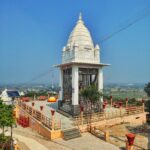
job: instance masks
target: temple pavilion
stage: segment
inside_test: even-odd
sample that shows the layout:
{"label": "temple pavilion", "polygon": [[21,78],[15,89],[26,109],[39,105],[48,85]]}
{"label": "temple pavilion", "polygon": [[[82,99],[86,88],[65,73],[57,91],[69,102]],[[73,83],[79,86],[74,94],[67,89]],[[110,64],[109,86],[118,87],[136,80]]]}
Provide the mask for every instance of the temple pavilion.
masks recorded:
{"label": "temple pavilion", "polygon": [[[103,67],[108,66],[108,64],[105,64],[101,63],[100,56],[100,48],[98,44],[94,44],[90,33],[88,29],[85,25],[81,14],[80,14],[77,22],[70,35],[66,45],[62,50],[62,64],[56,66],[60,68],[60,85],[59,100],[60,98],[59,105],[59,109],[60,109],[73,115],[75,115],[79,114],[80,108],[81,97],[79,96],[80,90],[92,84],[96,84],[98,88],[98,90],[102,92],[103,90]],[[102,97],[100,101],[102,102]]]}

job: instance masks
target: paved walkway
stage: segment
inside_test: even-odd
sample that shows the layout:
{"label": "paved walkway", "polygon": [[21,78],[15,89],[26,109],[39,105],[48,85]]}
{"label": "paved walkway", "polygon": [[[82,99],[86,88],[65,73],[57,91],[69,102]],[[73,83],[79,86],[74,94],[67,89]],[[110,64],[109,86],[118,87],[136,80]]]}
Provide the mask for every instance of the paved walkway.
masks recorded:
{"label": "paved walkway", "polygon": [[[19,141],[23,143],[31,150],[35,150],[36,147],[36,150],[49,150],[47,148],[32,138],[28,137],[29,136],[24,136],[17,134],[13,133],[13,137],[14,139],[18,139]],[[5,132],[5,135],[9,136],[8,135],[10,136],[10,130],[9,132],[10,128],[9,130]]]}
{"label": "paved walkway", "polygon": [[[39,138],[37,133],[32,131],[28,128],[23,128],[19,126],[18,128],[13,129],[13,137],[23,143],[31,150],[120,150],[119,148],[98,138],[94,136],[89,133],[83,133],[81,137],[74,139],[66,141],[62,139],[57,139],[53,141],[50,141]],[[8,135],[11,133],[8,131],[4,133]]]}
{"label": "paved walkway", "polygon": [[23,136],[17,134],[13,134],[13,137],[17,139],[20,139],[18,140],[26,144],[30,150],[36,150],[34,149],[39,150],[49,150],[41,144],[35,140],[31,138]]}
{"label": "paved walkway", "polygon": [[62,140],[64,139],[58,139],[54,141],[57,142],[57,143],[65,145],[73,149],[74,150],[120,150],[119,148],[113,145],[102,140],[97,138],[97,137],[94,136],[89,133],[84,133],[83,132],[82,137],[66,141]]}

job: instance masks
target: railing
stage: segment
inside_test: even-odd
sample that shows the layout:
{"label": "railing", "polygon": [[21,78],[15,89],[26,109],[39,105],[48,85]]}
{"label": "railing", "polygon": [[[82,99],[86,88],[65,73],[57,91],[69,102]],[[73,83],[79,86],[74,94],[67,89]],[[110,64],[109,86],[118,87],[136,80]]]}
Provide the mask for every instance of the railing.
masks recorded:
{"label": "railing", "polygon": [[93,122],[97,122],[105,119],[105,116],[104,112],[98,112],[100,113],[96,113],[88,114],[84,115],[83,117],[79,116],[73,118],[75,125],[79,126],[79,125],[83,124],[87,124]]}
{"label": "railing", "polygon": [[117,109],[113,111],[107,112],[105,110],[102,112],[94,113],[85,115],[82,117],[80,116],[74,117],[74,124],[78,126],[80,125],[87,124],[100,121],[105,120],[107,120],[119,117],[130,116],[128,115],[138,114],[144,112],[143,110],[143,106],[131,106],[133,107],[123,108],[117,108]]}
{"label": "railing", "polygon": [[126,115],[129,115],[136,114],[140,113],[144,111],[143,108],[143,106],[137,106],[139,107],[135,106],[130,107],[126,108]]}
{"label": "railing", "polygon": [[[40,122],[45,126],[50,129],[52,129],[52,120],[46,116],[44,115],[39,111],[34,109],[28,105],[27,106],[24,102],[18,101],[18,105],[21,109],[34,118],[38,121]],[[61,124],[60,120],[56,120],[55,118],[54,123],[54,130],[57,130],[61,129]]]}

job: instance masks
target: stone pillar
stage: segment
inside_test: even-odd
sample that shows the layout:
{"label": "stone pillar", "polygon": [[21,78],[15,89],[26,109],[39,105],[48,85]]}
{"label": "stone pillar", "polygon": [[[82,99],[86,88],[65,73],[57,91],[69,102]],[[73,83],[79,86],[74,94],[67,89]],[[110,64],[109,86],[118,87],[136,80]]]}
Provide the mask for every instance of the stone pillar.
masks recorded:
{"label": "stone pillar", "polygon": [[[98,73],[98,90],[101,92],[103,92],[103,72],[102,68],[99,68]],[[100,99],[101,103],[103,102],[103,97]]]}
{"label": "stone pillar", "polygon": [[59,88],[60,86],[59,95],[59,100],[62,100],[63,98],[63,71],[61,67],[60,69],[60,79]]}
{"label": "stone pillar", "polygon": [[78,66],[73,66],[72,69],[72,114],[74,115],[78,115],[80,113],[79,102],[79,90],[78,79],[79,77]]}

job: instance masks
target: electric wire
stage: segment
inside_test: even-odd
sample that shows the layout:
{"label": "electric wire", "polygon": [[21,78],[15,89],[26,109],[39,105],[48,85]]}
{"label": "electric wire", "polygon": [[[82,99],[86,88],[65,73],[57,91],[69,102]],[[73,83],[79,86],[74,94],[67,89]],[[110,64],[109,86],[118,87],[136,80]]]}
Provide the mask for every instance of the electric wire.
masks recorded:
{"label": "electric wire", "polygon": [[133,17],[131,21],[131,19],[128,21],[123,25],[116,30],[104,37],[101,41],[102,44],[103,42],[108,40],[113,37],[117,34],[127,29],[132,26],[138,22],[142,20],[146,17],[150,15],[150,7],[147,7],[147,9],[144,9],[146,10],[142,12],[144,13],[140,14],[134,18]]}
{"label": "electric wire", "polygon": [[[146,8],[148,9],[144,9],[146,10],[141,12],[145,12],[136,16],[136,17],[129,20],[123,25],[114,31],[103,38],[100,43],[102,43],[108,40],[116,35],[132,26],[138,22],[142,20],[146,17],[150,15],[150,7]],[[55,69],[57,68],[52,68],[54,69],[51,69],[43,73],[42,73],[39,75],[26,82],[25,84],[27,84],[37,80],[43,77],[44,76],[45,76],[53,71],[57,70]]]}

